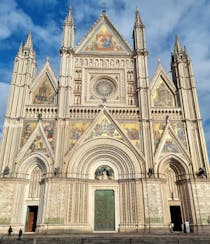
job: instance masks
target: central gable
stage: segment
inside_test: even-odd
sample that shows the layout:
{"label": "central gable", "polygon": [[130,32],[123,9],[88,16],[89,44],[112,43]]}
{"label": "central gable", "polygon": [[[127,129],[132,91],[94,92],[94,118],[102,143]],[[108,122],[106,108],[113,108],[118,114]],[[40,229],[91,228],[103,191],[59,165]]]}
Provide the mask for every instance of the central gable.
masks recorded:
{"label": "central gable", "polygon": [[117,54],[115,55],[122,54],[130,54],[131,50],[127,43],[125,41],[106,16],[107,15],[102,15],[83,40],[79,45],[77,48],[76,53],[82,53],[86,54],[90,53],[91,54],[95,53],[106,54]]}

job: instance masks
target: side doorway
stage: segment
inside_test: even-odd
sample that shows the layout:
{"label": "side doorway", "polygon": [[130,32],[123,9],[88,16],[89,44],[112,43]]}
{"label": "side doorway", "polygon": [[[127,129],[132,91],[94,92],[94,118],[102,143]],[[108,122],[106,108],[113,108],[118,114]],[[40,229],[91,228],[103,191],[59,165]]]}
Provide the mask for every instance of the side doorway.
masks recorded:
{"label": "side doorway", "polygon": [[37,221],[38,207],[39,206],[27,206],[27,211],[26,220],[25,231],[28,232],[35,232],[36,228]]}
{"label": "side doorway", "polygon": [[182,231],[182,226],[183,222],[182,221],[181,210],[180,206],[170,206],[170,209],[171,221],[174,225],[174,226],[173,230],[176,231]]}

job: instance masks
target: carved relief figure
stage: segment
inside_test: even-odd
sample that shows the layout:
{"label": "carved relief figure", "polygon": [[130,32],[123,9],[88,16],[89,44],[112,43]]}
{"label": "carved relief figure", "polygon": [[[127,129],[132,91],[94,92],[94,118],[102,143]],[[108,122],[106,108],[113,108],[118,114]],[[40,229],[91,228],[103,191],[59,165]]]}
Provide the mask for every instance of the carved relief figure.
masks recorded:
{"label": "carved relief figure", "polygon": [[95,173],[95,179],[102,180],[109,180],[114,179],[114,173],[112,168],[106,165],[101,165],[103,166],[98,167]]}

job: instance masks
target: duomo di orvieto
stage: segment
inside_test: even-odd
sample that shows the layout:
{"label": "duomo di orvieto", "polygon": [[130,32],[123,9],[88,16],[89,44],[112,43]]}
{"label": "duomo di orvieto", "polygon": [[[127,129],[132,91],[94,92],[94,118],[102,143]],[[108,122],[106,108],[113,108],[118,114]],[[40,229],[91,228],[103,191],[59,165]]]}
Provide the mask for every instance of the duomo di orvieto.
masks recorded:
{"label": "duomo di orvieto", "polygon": [[30,32],[25,43],[21,45],[15,58],[10,90],[0,150],[0,230],[5,232],[10,224],[14,229],[22,227],[25,232],[50,232],[54,231],[77,232],[125,232],[155,230],[160,231],[168,231],[168,223],[173,222],[175,231],[181,231],[183,222],[189,223],[191,231],[210,231],[210,194],[209,163],[191,61],[187,52],[176,38],[171,58],[172,77],[169,77],[160,63],[150,81],[148,77],[147,52],[144,26],[138,9],[136,11],[133,32],[133,47],[129,46],[107,16],[105,10],[86,35],[76,47],[75,43],[75,26],[71,8],[64,22],[63,37],[60,52],[61,58],[59,80],[55,75],[48,60],[37,75],[36,68],[36,56]]}

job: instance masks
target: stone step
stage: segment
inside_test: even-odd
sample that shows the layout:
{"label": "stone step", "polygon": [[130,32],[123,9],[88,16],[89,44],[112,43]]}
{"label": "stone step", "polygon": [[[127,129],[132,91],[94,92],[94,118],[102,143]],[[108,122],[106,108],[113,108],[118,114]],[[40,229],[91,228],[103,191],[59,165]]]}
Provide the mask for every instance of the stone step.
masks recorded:
{"label": "stone step", "polygon": [[160,236],[162,237],[156,236],[147,236],[131,237],[133,236],[127,237],[109,237],[111,238],[103,237],[82,237],[80,233],[80,235],[72,237],[73,236],[64,236],[57,237],[43,236],[39,237],[29,236],[23,236],[22,240],[20,241],[14,236],[10,238],[6,237],[0,239],[0,244],[56,244],[210,244],[210,236]]}

